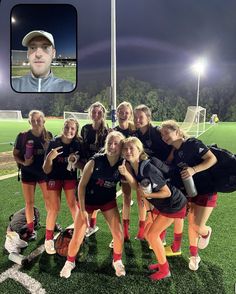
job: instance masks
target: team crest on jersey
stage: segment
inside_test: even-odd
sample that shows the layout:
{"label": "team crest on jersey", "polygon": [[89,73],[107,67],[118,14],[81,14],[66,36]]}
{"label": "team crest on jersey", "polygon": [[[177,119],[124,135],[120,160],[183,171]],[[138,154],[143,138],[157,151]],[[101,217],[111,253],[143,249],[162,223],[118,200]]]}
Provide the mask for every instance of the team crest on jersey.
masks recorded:
{"label": "team crest on jersey", "polygon": [[179,151],[178,154],[178,155],[181,159],[183,156],[183,151]]}
{"label": "team crest on jersey", "polygon": [[55,181],[54,180],[50,180],[48,183],[48,187],[50,188],[54,188],[55,186]]}

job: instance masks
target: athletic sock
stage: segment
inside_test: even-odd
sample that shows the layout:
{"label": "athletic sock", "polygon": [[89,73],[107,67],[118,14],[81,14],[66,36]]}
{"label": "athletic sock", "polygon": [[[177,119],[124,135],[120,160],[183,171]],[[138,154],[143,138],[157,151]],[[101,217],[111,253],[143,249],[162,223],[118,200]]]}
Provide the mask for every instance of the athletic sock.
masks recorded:
{"label": "athletic sock", "polygon": [[76,256],[69,256],[68,254],[67,259],[67,261],[74,263],[76,259]]}
{"label": "athletic sock", "polygon": [[53,240],[54,234],[54,230],[50,230],[46,229],[46,237],[45,235],[46,240]]}
{"label": "athletic sock", "polygon": [[93,228],[96,226],[96,218],[91,218],[90,221],[90,227]]}
{"label": "athletic sock", "polygon": [[190,256],[197,256],[198,254],[198,247],[196,246],[190,246],[189,248],[190,252]]}
{"label": "athletic sock", "polygon": [[171,247],[172,251],[175,252],[179,251],[181,247],[182,237],[183,234],[182,233],[176,234],[178,233],[174,233],[174,239],[173,243]]}
{"label": "athletic sock", "polygon": [[143,239],[144,237],[144,231],[145,225],[145,221],[139,221],[139,230],[137,236],[138,238]]}
{"label": "athletic sock", "polygon": [[113,251],[113,261],[116,262],[117,260],[121,260],[122,256],[122,253],[118,254]]}
{"label": "athletic sock", "polygon": [[163,241],[165,239],[166,235],[166,230],[165,230],[161,232],[160,237],[161,241]]}
{"label": "athletic sock", "polygon": [[130,238],[129,233],[129,224],[130,220],[128,219],[123,219],[123,224],[124,238],[126,240]]}
{"label": "athletic sock", "polygon": [[161,272],[166,273],[170,272],[169,271],[169,264],[167,260],[164,264],[159,264],[159,268]]}
{"label": "athletic sock", "polygon": [[31,235],[33,233],[34,227],[34,222],[30,222],[32,223],[27,223],[27,230]]}

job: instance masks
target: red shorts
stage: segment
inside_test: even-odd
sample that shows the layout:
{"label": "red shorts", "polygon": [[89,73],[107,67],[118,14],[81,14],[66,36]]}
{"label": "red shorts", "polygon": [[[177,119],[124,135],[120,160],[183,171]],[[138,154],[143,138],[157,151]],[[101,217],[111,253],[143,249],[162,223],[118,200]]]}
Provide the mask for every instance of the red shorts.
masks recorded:
{"label": "red shorts", "polygon": [[156,215],[162,215],[169,218],[185,218],[186,214],[186,204],[182,209],[174,213],[167,213],[161,212],[155,208],[151,211]]}
{"label": "red shorts", "polygon": [[103,211],[107,211],[113,208],[117,207],[116,199],[113,200],[105,204],[101,205],[86,205],[85,203],[85,207],[86,211],[90,214],[94,212],[93,211],[101,209],[99,210]]}
{"label": "red shorts", "polygon": [[218,205],[216,204],[218,196],[217,193],[207,193],[209,194],[199,195],[198,195],[194,197],[188,198],[188,202],[193,203],[200,206],[207,207],[215,207]]}
{"label": "red shorts", "polygon": [[48,190],[52,190],[61,191],[63,187],[64,190],[71,190],[76,189],[77,185],[76,180],[49,180],[47,183],[47,188]]}
{"label": "red shorts", "polygon": [[37,183],[39,184],[47,182],[45,180],[33,181],[28,181],[22,180],[23,185],[24,184],[31,185],[35,187]]}

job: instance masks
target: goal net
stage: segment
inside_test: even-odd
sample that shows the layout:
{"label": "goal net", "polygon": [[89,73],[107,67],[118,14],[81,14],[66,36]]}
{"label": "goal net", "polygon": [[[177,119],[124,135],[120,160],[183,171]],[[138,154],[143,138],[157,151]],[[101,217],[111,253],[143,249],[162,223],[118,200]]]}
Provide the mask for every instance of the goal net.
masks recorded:
{"label": "goal net", "polygon": [[22,115],[21,111],[17,110],[0,110],[0,119],[18,120],[22,120]]}
{"label": "goal net", "polygon": [[193,137],[197,137],[204,133],[206,129],[206,109],[200,106],[189,106],[187,109],[186,115],[184,120],[181,126],[181,130],[182,128],[189,136]]}
{"label": "goal net", "polygon": [[68,118],[74,118],[78,120],[87,120],[88,118],[88,113],[76,112],[70,112],[64,111],[64,120]]}

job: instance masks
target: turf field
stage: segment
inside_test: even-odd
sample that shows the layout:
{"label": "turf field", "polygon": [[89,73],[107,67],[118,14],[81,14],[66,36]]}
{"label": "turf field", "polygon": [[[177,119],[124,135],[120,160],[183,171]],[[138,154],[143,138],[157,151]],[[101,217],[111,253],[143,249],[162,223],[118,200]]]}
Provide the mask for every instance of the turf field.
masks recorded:
{"label": "turf field", "polygon": [[[59,78],[61,78],[70,81],[75,84],[76,80],[76,67],[70,66],[64,66],[66,67],[60,66],[52,66],[52,71],[55,76]],[[29,67],[25,66],[16,66],[12,67],[12,76],[16,77],[17,76],[21,76],[25,75],[29,73]]]}
{"label": "turf field", "polygon": [[[112,253],[108,246],[111,236],[102,216],[98,214],[98,225],[100,229],[95,236],[91,236],[85,243],[78,257],[77,266],[69,280],[59,278],[59,272],[63,265],[65,260],[57,256],[49,256],[44,252],[38,255],[28,266],[20,268],[12,263],[4,252],[0,250],[0,293],[30,293],[25,288],[26,284],[31,286],[31,293],[133,293],[159,293],[172,294],[210,293],[214,294],[235,293],[236,273],[236,253],[235,249],[236,239],[235,213],[236,207],[236,192],[229,194],[220,194],[217,207],[210,218],[209,223],[213,228],[213,232],[210,244],[205,250],[199,251],[202,259],[201,266],[197,272],[193,272],[188,269],[188,251],[187,222],[186,220],[182,250],[182,256],[168,258],[171,269],[172,277],[161,282],[152,282],[147,278],[149,274],[146,266],[155,261],[154,255],[145,242],[135,241],[134,237],[137,232],[137,208],[135,202],[132,208],[131,223],[131,241],[125,244],[123,258],[127,273],[125,277],[117,278],[111,266]],[[3,249],[5,234],[5,230],[8,223],[8,216],[24,206],[20,185],[14,177],[6,180],[0,181],[1,189],[0,226],[0,245]],[[200,137],[206,144],[215,143],[236,153],[236,123],[223,123],[211,128]],[[0,126],[3,131],[0,140],[13,141],[18,131],[27,129],[27,122],[21,123],[14,123],[12,127],[8,128],[8,122],[0,122]],[[26,257],[44,243],[44,234],[45,228],[41,228],[38,232],[37,241],[32,242],[23,253]],[[63,227],[69,225],[72,221],[63,196],[62,205],[58,221]],[[45,210],[41,195],[37,188],[35,202],[41,213],[41,224],[45,224]],[[63,122],[53,121],[48,120],[46,127],[55,134],[60,132]],[[172,241],[173,229],[169,228],[167,238],[167,244]],[[121,209],[121,197],[118,197],[119,206]]]}

